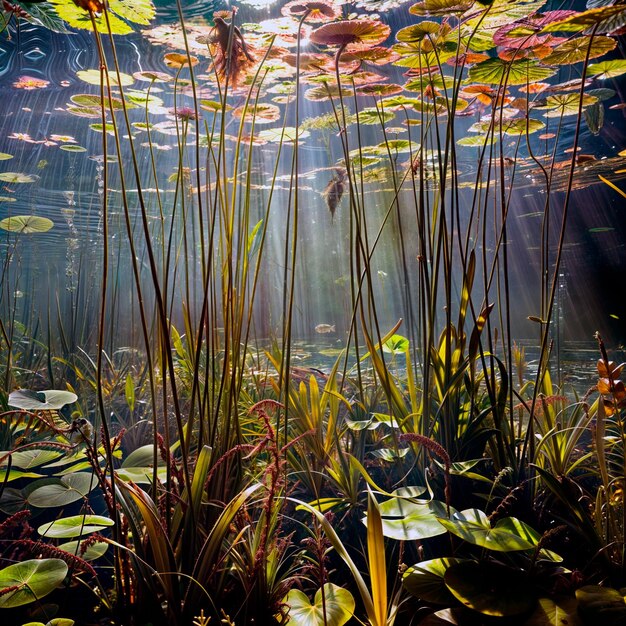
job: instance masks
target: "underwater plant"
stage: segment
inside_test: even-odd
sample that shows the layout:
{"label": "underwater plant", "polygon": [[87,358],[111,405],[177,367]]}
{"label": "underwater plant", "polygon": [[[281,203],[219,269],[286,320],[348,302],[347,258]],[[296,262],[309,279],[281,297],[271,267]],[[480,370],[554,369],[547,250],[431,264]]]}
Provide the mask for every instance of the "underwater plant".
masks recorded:
{"label": "underwater plant", "polygon": [[[20,72],[0,77],[21,107],[2,129],[0,224],[3,255],[0,277],[0,439],[0,609],[18,620],[55,618],[38,612],[43,597],[71,620],[96,606],[105,619],[117,624],[264,623],[293,624],[398,623],[592,623],[599,615],[620,622],[624,568],[624,384],[601,339],[597,373],[588,370],[588,389],[573,392],[563,381],[565,279],[579,190],[590,184],[619,197],[624,155],[586,154],[589,137],[624,137],[606,129],[626,66],[616,44],[626,21],[626,4],[590,1],[584,10],[533,0],[441,0],[335,3],[328,0],[291,0],[260,21],[254,7],[155,6],[150,0],[53,0],[2,5],[2,42],[18,52],[24,28],[48,29],[50,38],[84,36],[86,60],[68,81]],[[12,123],[51,94],[50,126]],[[90,588],[88,609],[72,603],[83,588]],[[614,228],[593,224],[588,236],[608,235]],[[45,280],[34,260],[51,260]],[[530,339],[530,364],[519,337]],[[53,251],[60,240],[64,247],[61,263]]]}

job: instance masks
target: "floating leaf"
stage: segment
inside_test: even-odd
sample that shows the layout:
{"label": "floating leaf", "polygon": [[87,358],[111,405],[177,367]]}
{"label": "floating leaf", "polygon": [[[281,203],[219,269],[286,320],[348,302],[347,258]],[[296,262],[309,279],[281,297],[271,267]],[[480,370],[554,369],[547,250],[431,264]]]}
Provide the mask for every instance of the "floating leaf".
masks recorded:
{"label": "floating leaf", "polygon": [[[17,390],[9,394],[8,403],[11,406],[20,409],[33,411],[40,410],[58,410],[69,404],[76,402],[78,398],[76,394],[63,390],[48,390],[37,392],[26,390]],[[0,223],[1,228],[2,222]]]}
{"label": "floating leaf", "polygon": [[601,80],[619,77],[626,72],[626,59],[612,59],[614,60],[603,61],[598,63],[590,64],[587,69],[587,74]]}
{"label": "floating leaf", "polygon": [[[30,469],[42,466],[57,460],[64,455],[62,452],[39,449],[30,449],[11,453],[11,462],[12,466],[21,469]],[[5,465],[9,462],[6,458],[0,465]]]}
{"label": "floating leaf", "polygon": [[291,589],[282,602],[288,606],[288,622],[294,626],[341,626],[350,620],[354,612],[355,606],[354,598],[349,591],[331,583],[326,583],[323,588],[316,592],[313,603],[311,603],[305,594],[297,589]]}
{"label": "floating leaf", "polygon": [[2,172],[0,175],[0,181],[17,184],[30,183],[36,182],[38,179],[38,177],[34,175],[30,175],[22,173],[10,172]]}
{"label": "floating leaf", "polygon": [[84,498],[97,484],[97,480],[91,473],[83,472],[77,472],[63,476],[57,483],[47,484],[33,490],[28,497],[28,503],[36,508],[61,507]]}
{"label": "floating leaf", "polygon": [[[79,556],[86,561],[91,561],[101,557],[107,552],[109,546],[108,542],[100,541],[93,543],[91,541],[87,542],[87,540],[76,540],[64,543],[57,546],[60,549]],[[84,543],[89,543],[83,552],[82,549]]]}
{"label": "floating leaf", "polygon": [[536,602],[534,592],[524,572],[493,563],[483,562],[466,561],[452,565],[445,572],[444,579],[446,586],[457,599],[464,605],[483,614],[500,617],[505,617],[522,614],[533,608]]}
{"label": "floating leaf", "polygon": [[602,56],[615,48],[617,43],[614,39],[604,36],[584,36],[568,40],[554,48],[552,53],[542,59],[542,63],[550,65],[559,65],[572,64],[584,61],[587,57],[591,59]]}
{"label": "floating leaf", "polygon": [[503,60],[499,58],[493,58],[472,66],[469,70],[469,80],[472,82],[478,82],[490,84],[495,84],[522,85],[542,81],[554,75],[557,71],[551,68],[543,67],[536,61],[526,59],[522,59],[509,62]]}
{"label": "floating leaf", "polygon": [[0,570],[0,591],[15,587],[15,590],[0,594],[0,608],[13,608],[36,601],[44,597],[61,584],[67,575],[68,567],[64,561],[56,558],[52,559],[33,559],[14,564]]}
{"label": "floating leaf", "polygon": [[[81,80],[89,84],[99,86],[101,83],[101,75],[99,69],[91,69],[87,70],[81,70],[76,72],[76,76]],[[110,73],[108,78],[112,86],[127,86],[132,85],[135,81],[134,77],[128,74],[122,73],[119,74],[115,73]],[[105,78],[105,85],[106,83],[106,76]]]}
{"label": "floating leaf", "polygon": [[[258,135],[260,139],[270,142],[291,142],[295,141],[297,129],[290,127],[281,128],[266,129],[259,132]],[[299,139],[304,139],[310,136],[309,131],[301,131],[297,133]]]}
{"label": "floating leaf", "polygon": [[486,146],[484,145],[492,144],[498,141],[498,136],[493,134],[488,135],[470,135],[457,140],[457,144],[462,146],[471,147],[477,147],[482,148]]}
{"label": "floating leaf", "polygon": [[68,152],[82,153],[87,151],[87,149],[81,146],[74,144],[65,144],[58,147],[62,150]]}
{"label": "floating leaf", "polygon": [[[625,13],[626,9],[626,5],[618,4],[620,5],[607,6],[589,9],[586,11],[575,14],[558,21],[545,26],[540,33],[565,32],[569,33],[578,32],[592,28],[597,25],[602,25],[603,22],[611,20]],[[609,23],[607,29],[599,28],[599,32],[610,32],[611,28]]]}
{"label": "floating leaf", "polygon": [[6,153],[0,152],[0,161],[9,159],[14,158],[13,155]]}
{"label": "floating leaf", "polygon": [[40,526],[37,531],[40,535],[50,538],[71,538],[81,536],[100,531],[107,527],[114,525],[114,521],[106,517],[95,515],[78,515],[60,519],[53,522],[46,523]]}
{"label": "floating leaf", "polygon": [[[575,92],[564,94],[558,94],[549,96],[535,107],[539,109],[548,109],[544,116],[549,118],[574,115],[578,114],[580,106],[580,94]],[[598,100],[596,97],[584,94],[582,101],[583,108],[595,104]]]}

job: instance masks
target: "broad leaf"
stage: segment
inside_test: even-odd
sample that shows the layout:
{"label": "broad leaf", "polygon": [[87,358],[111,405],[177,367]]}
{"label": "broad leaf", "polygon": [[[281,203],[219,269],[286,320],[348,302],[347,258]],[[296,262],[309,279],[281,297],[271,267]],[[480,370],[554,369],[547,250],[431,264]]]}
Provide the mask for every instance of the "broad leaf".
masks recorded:
{"label": "broad leaf", "polygon": [[95,515],[78,515],[60,519],[50,523],[46,523],[40,526],[36,531],[41,535],[50,538],[70,538],[88,535],[91,533],[100,531],[109,526],[115,525],[112,519],[101,516]]}
{"label": "broad leaf", "polygon": [[64,561],[55,558],[53,559],[29,560],[14,564],[0,570],[0,591],[14,587],[14,590],[0,595],[0,608],[9,608],[21,606],[39,600],[51,592],[66,578],[68,567]]}
{"label": "broad leaf", "polygon": [[297,589],[291,589],[283,601],[289,608],[288,612],[289,624],[296,626],[341,626],[350,620],[353,614],[355,606],[354,598],[349,591],[331,583],[326,583],[323,588],[316,592],[313,603],[311,603],[305,594]]}

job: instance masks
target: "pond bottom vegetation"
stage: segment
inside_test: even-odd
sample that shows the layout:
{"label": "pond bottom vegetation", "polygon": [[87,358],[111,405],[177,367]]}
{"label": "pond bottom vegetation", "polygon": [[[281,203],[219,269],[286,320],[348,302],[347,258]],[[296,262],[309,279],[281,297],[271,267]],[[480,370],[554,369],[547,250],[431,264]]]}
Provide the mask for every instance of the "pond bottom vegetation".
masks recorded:
{"label": "pond bottom vegetation", "polygon": [[[606,118],[624,109],[610,83],[626,72],[625,60],[611,57],[626,23],[625,3],[591,0],[583,11],[537,0],[422,0],[405,11],[402,2],[292,0],[271,20],[244,22],[234,8],[186,22],[186,2],[175,3],[178,23],[146,28],[157,14],[151,0],[54,0],[0,5],[0,32],[7,47],[27,25],[59,38],[86,28],[95,62],[75,75],[80,88],[59,111],[77,119],[69,133],[37,139],[17,128],[6,139],[24,151],[56,148],[78,168],[86,152],[95,171],[89,216],[79,189],[63,189],[68,281],[44,291],[53,271],[39,271],[29,255],[47,256],[62,225],[35,212],[34,189],[48,195],[47,160],[38,157],[37,174],[4,170],[15,155],[2,151],[0,314],[0,621],[21,626],[264,626],[394,626],[623,626],[626,622],[626,386],[612,339],[593,336],[596,368],[575,390],[561,376],[564,269],[572,205],[592,183],[612,200],[626,198],[620,179],[626,152],[602,159],[579,151],[585,135],[600,136]],[[128,75],[125,60],[121,40],[139,25],[143,44],[167,49]],[[21,73],[10,87],[43,94],[51,82]],[[590,235],[611,237],[612,226],[589,227]],[[515,261],[523,266],[524,288],[515,287]],[[530,342],[516,341],[520,317]],[[391,14],[410,20],[399,28]]]}

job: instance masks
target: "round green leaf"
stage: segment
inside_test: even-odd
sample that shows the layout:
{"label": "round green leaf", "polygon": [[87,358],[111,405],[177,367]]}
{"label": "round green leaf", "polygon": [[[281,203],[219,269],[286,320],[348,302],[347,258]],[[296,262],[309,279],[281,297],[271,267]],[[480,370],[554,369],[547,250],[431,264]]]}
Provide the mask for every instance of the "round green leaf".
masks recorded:
{"label": "round green leaf", "polygon": [[31,183],[37,181],[38,177],[34,175],[30,175],[22,173],[14,172],[2,172],[0,175],[0,181],[17,184]]}
{"label": "round green leaf", "polygon": [[[63,456],[63,452],[39,449],[32,449],[17,452],[13,452],[11,456],[12,466],[21,469],[29,469],[39,467],[52,462]],[[8,461],[4,461],[1,465],[5,465]]]}
{"label": "round green leaf", "polygon": [[9,394],[8,403],[12,407],[24,410],[58,410],[62,408],[67,404],[75,403],[78,398],[77,395],[71,392],[63,390],[48,390],[37,392],[23,389],[17,390]]}
{"label": "round green leaf", "polygon": [[538,62],[526,59],[522,59],[510,62],[497,58],[492,58],[475,65],[469,69],[469,78],[470,82],[477,82],[491,84],[523,85],[529,83],[540,82],[554,75],[556,70],[546,67],[541,66]]}
{"label": "round green leaf", "polygon": [[103,529],[114,524],[113,520],[102,516],[94,515],[78,515],[60,519],[53,522],[41,525],[37,530],[40,535],[51,538],[69,538],[83,536]]}
{"label": "round green leaf", "polygon": [[615,59],[613,60],[603,61],[598,63],[590,64],[587,69],[588,75],[603,80],[617,77],[625,73],[626,73],[626,59]]}
{"label": "round green leaf", "polygon": [[92,544],[87,547],[84,553],[81,554],[81,545],[84,541],[75,540],[58,545],[58,548],[72,554],[80,556],[83,560],[90,561],[98,559],[105,554],[108,549],[109,545],[107,542],[100,541]]}
{"label": "round green leaf", "polygon": [[326,583],[322,589],[317,590],[312,604],[303,592],[297,589],[291,589],[283,601],[289,608],[289,624],[296,626],[341,626],[350,620],[354,612],[355,604],[354,598],[349,591],[331,583]]}
{"label": "round green leaf", "polygon": [[[100,76],[100,69],[90,69],[88,70],[81,70],[76,72],[77,77],[86,83],[99,86],[101,81]],[[133,84],[136,80],[131,76],[124,73],[119,74],[120,79],[119,82],[117,73],[112,72],[109,76],[109,80],[113,86],[117,86],[120,84],[123,86],[128,86]]]}
{"label": "round green leaf", "polygon": [[[426,503],[419,503],[411,502],[402,498],[393,498],[378,505],[381,516],[383,535],[389,538],[404,541],[410,541],[419,540],[444,534],[446,532],[437,518],[446,515],[446,508],[443,503],[436,501],[430,501]],[[363,518],[364,523],[367,523],[367,518]]]}
{"label": "round green leaf", "polygon": [[445,571],[444,580],[447,587],[455,597],[464,605],[483,614],[500,617],[505,617],[522,614],[532,609],[536,602],[534,592],[523,572],[497,564],[485,562],[466,561],[452,565]]}
{"label": "round green leaf", "polygon": [[47,232],[55,225],[50,219],[30,215],[32,216],[11,216],[0,221],[0,228],[8,231],[27,234]]}
{"label": "round green leaf", "polygon": [[0,608],[9,608],[21,606],[39,600],[51,592],[65,579],[68,569],[67,563],[59,559],[42,559],[40,560],[29,560],[11,565],[0,571],[0,591],[15,586],[15,590],[0,595]]}
{"label": "round green leaf", "polygon": [[77,152],[83,153],[81,152],[86,152],[86,148],[83,147],[75,144],[65,144],[60,146],[60,149],[64,151],[71,152]]}
{"label": "round green leaf", "polygon": [[445,585],[444,580],[445,572],[451,565],[463,562],[466,559],[446,558],[440,558],[419,563],[407,569],[403,576],[402,584],[407,591],[416,597],[427,602],[449,605],[455,603],[455,598]]}
{"label": "round green leaf", "polygon": [[58,483],[48,484],[34,490],[28,497],[28,503],[36,508],[61,507],[84,498],[97,484],[97,481],[93,475],[87,472],[78,472],[63,476]]}
{"label": "round green leaf", "polygon": [[596,58],[602,56],[615,48],[616,44],[615,40],[609,37],[603,36],[584,36],[568,40],[554,48],[551,54],[542,59],[542,63],[550,65],[558,65],[573,64],[585,61],[586,58]]}

